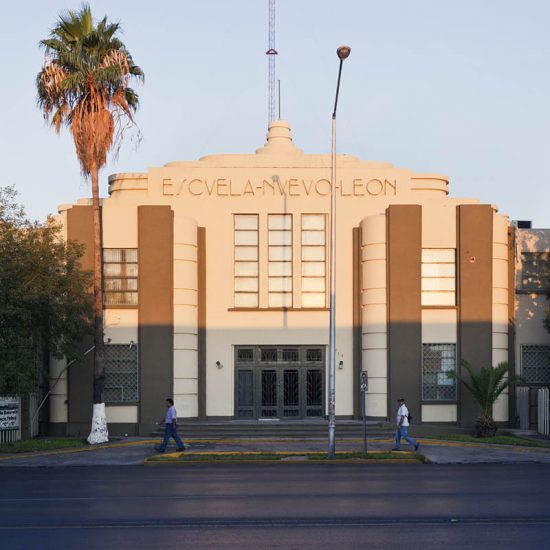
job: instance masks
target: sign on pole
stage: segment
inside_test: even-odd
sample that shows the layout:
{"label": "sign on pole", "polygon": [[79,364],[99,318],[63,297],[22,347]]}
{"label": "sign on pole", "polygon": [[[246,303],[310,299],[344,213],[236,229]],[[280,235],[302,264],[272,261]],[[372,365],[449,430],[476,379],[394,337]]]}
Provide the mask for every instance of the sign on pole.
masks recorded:
{"label": "sign on pole", "polygon": [[0,431],[17,430],[20,428],[20,419],[19,410],[20,412],[19,398],[15,397],[0,397]]}

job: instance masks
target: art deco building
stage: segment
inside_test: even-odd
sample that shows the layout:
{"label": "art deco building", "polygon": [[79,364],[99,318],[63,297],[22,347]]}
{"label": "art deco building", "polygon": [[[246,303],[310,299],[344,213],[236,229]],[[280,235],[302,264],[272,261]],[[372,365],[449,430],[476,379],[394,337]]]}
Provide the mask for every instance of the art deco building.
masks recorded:
{"label": "art deco building", "polygon": [[[109,197],[102,200],[106,358],[106,403],[110,432],[149,434],[162,413],[165,397],[173,396],[180,417],[207,419],[307,419],[326,416],[328,324],[328,218],[330,207],[330,155],[305,154],[293,144],[289,125],[281,120],[270,123],[266,144],[253,154],[207,156],[195,161],[177,161],[139,173],[118,173],[109,177]],[[392,419],[397,397],[405,396],[413,415],[418,422],[472,424],[478,411],[470,396],[449,376],[465,359],[476,368],[514,360],[513,324],[516,268],[514,228],[494,204],[481,204],[474,198],[451,198],[447,177],[341,155],[337,156],[336,417],[357,418],[360,413],[360,372],[368,371],[367,414],[370,419]],[[92,408],[92,354],[68,370],[66,380],[56,388],[51,404],[51,428],[57,432],[88,433]],[[66,237],[86,244],[83,268],[92,269],[92,209],[88,199],[59,207]],[[505,392],[494,407],[495,420],[506,423],[514,414],[509,396]],[[58,362],[53,368],[52,377],[64,366]]]}

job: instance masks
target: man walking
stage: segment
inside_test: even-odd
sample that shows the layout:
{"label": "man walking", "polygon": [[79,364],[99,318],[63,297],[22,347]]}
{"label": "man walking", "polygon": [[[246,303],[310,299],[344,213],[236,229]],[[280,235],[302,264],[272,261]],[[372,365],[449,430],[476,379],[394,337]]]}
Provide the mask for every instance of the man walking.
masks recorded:
{"label": "man walking", "polygon": [[177,446],[178,451],[185,451],[185,446],[181,440],[177,432],[177,412],[175,408],[173,399],[167,397],[166,404],[167,409],[165,417],[165,430],[163,442],[159,447],[155,447],[156,451],[161,453],[165,451],[171,436],[173,438]]}
{"label": "man walking", "polygon": [[395,439],[396,443],[396,447],[391,450],[398,451],[402,449],[400,445],[402,436],[417,452],[419,447],[418,443],[408,435],[409,425],[409,412],[404,398],[399,398],[398,403],[399,407],[397,412],[396,421],[396,435]]}

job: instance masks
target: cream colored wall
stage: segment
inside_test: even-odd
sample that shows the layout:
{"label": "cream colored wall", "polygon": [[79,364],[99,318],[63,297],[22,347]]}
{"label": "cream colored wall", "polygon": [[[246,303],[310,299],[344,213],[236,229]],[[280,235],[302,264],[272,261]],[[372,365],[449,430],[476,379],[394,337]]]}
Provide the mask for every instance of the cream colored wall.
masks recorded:
{"label": "cream colored wall", "polygon": [[[509,316],[508,309],[508,230],[509,222],[506,216],[495,213],[493,219],[493,275],[492,280],[493,294],[492,363],[493,367],[502,362],[508,362],[508,320]],[[493,418],[497,421],[508,421],[509,393],[507,388],[497,400],[493,407]]]}
{"label": "cream colored wall", "polygon": [[[422,206],[422,248],[442,248],[457,249],[456,226],[456,204],[452,203],[442,205],[431,201]],[[457,344],[458,327],[457,308],[438,308],[436,309],[423,309],[421,314],[422,318],[422,343],[442,343]],[[421,408],[422,422],[449,422],[456,421],[457,415],[457,405],[424,404]]]}
{"label": "cream colored wall", "polygon": [[123,405],[111,406],[107,405],[105,408],[108,423],[138,423],[138,405]]}
{"label": "cream colored wall", "polygon": [[424,422],[457,422],[457,405],[449,404],[435,405],[437,404],[423,404],[421,408],[422,420]]}
{"label": "cream colored wall", "polygon": [[385,213],[366,217],[361,223],[361,281],[362,303],[362,370],[366,370],[369,375],[369,386],[366,395],[366,408],[367,416],[378,417],[387,417],[388,411],[387,395],[388,391],[387,338],[386,238],[386,218]]}
{"label": "cream colored wall", "polygon": [[457,343],[457,310],[456,309],[422,309],[422,343]]}
{"label": "cream colored wall", "polygon": [[198,296],[197,263],[197,225],[194,219],[176,213],[174,217],[174,271],[173,275],[174,293],[174,333],[173,370],[174,402],[179,415],[183,417],[194,417],[198,415],[198,338],[197,315]]}
{"label": "cream colored wall", "polygon": [[[140,204],[170,205],[175,214],[174,271],[174,382],[176,404],[184,417],[197,414],[196,310],[196,224],[206,228],[206,297],[207,341],[206,358],[207,416],[234,416],[234,346],[251,344],[328,345],[328,311],[300,311],[300,215],[304,213],[330,213],[330,155],[308,155],[293,146],[288,126],[278,121],[272,128],[266,145],[251,155],[213,155],[194,161],[172,162],[162,167],[152,167],[145,173],[114,174],[109,179],[111,196],[103,201],[106,246],[133,246],[137,239],[135,207]],[[363,231],[362,253],[363,367],[368,369],[371,382],[366,412],[372,416],[386,416],[387,371],[385,341],[385,211],[389,204],[421,204],[423,208],[423,246],[438,247],[456,246],[455,205],[478,203],[475,199],[449,199],[447,177],[435,174],[420,174],[385,163],[365,161],[348,155],[337,155],[337,278],[336,282],[337,362],[344,361],[344,369],[336,371],[336,411],[338,415],[353,415],[353,346],[352,231],[361,224]],[[233,311],[233,213],[252,213],[260,215],[260,311]],[[267,216],[271,213],[289,213],[293,215],[294,236],[293,295],[295,311],[271,311],[267,309]],[[224,364],[222,369],[216,369],[216,360]]]}
{"label": "cream colored wall", "polygon": [[138,340],[138,309],[107,308],[104,314],[104,334],[106,342],[113,344],[128,344],[133,341],[137,344]]}

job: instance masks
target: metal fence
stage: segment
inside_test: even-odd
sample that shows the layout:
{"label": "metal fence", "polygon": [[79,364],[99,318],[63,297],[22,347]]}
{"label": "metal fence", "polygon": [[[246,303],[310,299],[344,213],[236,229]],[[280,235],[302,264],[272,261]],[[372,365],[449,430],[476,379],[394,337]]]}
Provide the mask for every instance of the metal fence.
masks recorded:
{"label": "metal fence", "polygon": [[529,414],[529,396],[530,388],[527,386],[516,386],[516,418],[518,421],[518,425],[519,429],[524,430],[529,430],[530,423]]}
{"label": "metal fence", "polygon": [[537,429],[539,433],[546,436],[550,435],[550,392],[549,388],[539,388],[538,391],[538,410],[537,408],[538,416],[538,427]]}

